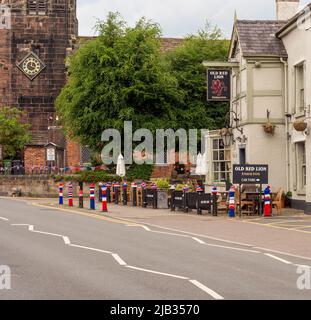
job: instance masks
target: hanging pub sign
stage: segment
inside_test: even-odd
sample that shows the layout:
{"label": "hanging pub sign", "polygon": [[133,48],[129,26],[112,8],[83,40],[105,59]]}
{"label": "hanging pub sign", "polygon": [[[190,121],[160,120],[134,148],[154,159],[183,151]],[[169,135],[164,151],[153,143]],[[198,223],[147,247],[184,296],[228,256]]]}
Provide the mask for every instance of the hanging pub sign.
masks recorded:
{"label": "hanging pub sign", "polygon": [[209,69],[207,70],[208,76],[207,75],[208,81],[208,101],[230,101],[231,95],[231,71],[227,69]]}

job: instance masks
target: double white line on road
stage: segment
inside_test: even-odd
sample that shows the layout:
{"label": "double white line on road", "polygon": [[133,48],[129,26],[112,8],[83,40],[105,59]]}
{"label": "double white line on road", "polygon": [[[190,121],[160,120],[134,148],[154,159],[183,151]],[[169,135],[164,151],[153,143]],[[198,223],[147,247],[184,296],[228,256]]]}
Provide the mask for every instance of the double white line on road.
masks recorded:
{"label": "double white line on road", "polygon": [[[190,235],[184,235],[175,233],[152,230],[148,227],[142,225],[136,224],[130,224],[126,226],[129,227],[140,227],[144,229],[149,232],[156,233],[166,234],[169,235],[182,237],[189,238],[193,240],[202,245],[213,247],[221,248],[225,249],[258,254],[262,254],[272,259],[276,260],[285,264],[289,265],[302,266],[298,264],[297,265],[291,262],[284,259],[278,257],[272,254],[261,252],[263,251],[253,250],[254,249],[264,250],[268,250],[264,248],[251,247],[253,246],[247,245],[247,247],[253,248],[251,249],[246,249],[229,246],[219,245],[207,243],[197,237],[194,237]],[[308,259],[309,258],[299,256],[291,255],[293,257],[304,259]],[[239,243],[229,242],[233,244],[237,244]],[[279,252],[276,253],[284,254],[285,253]],[[217,240],[220,241],[222,240]],[[238,244],[241,245],[243,244]]]}
{"label": "double white line on road", "polygon": [[[28,227],[28,231],[30,232],[62,238],[65,244],[71,247],[98,252],[111,255],[118,264],[123,267],[134,270],[153,274],[170,277],[182,280],[185,280],[211,296],[213,298],[217,300],[222,300],[225,298],[220,295],[211,289],[207,287],[198,281],[196,280],[191,280],[190,278],[182,276],[166,273],[161,272],[153,270],[128,265],[117,253],[112,253],[112,252],[90,247],[83,246],[72,244],[68,236],[36,230],[35,231],[34,225],[26,224],[11,224],[11,226],[17,226],[17,227],[21,226]],[[0,220],[9,221],[5,217]],[[146,227],[146,229],[150,229]]]}

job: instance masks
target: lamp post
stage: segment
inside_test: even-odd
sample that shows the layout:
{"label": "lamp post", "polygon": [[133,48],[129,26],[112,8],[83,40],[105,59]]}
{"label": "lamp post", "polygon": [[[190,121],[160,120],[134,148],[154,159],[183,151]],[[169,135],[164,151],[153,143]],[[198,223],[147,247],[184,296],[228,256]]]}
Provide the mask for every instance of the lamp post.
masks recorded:
{"label": "lamp post", "polygon": [[221,130],[221,136],[223,140],[225,148],[229,148],[230,147],[232,142],[233,142],[233,129],[228,127]]}

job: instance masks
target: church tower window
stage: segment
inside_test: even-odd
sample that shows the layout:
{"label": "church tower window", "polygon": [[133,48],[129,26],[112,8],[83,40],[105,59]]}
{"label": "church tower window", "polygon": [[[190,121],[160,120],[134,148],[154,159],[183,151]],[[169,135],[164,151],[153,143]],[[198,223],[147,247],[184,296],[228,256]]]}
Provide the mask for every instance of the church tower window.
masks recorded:
{"label": "church tower window", "polygon": [[31,15],[46,15],[47,13],[47,0],[28,0],[28,14]]}

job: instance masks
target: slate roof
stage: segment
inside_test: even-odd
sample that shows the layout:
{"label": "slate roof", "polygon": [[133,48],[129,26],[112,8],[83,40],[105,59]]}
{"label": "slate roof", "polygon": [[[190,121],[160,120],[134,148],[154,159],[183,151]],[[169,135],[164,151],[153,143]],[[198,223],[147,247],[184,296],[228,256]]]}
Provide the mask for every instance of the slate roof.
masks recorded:
{"label": "slate roof", "polygon": [[280,28],[282,28],[286,23],[286,21],[262,20],[237,20],[236,23],[237,31],[243,54],[243,56],[247,57],[252,56],[274,56],[287,58],[287,54],[286,50],[282,41],[276,37],[276,34]]}

